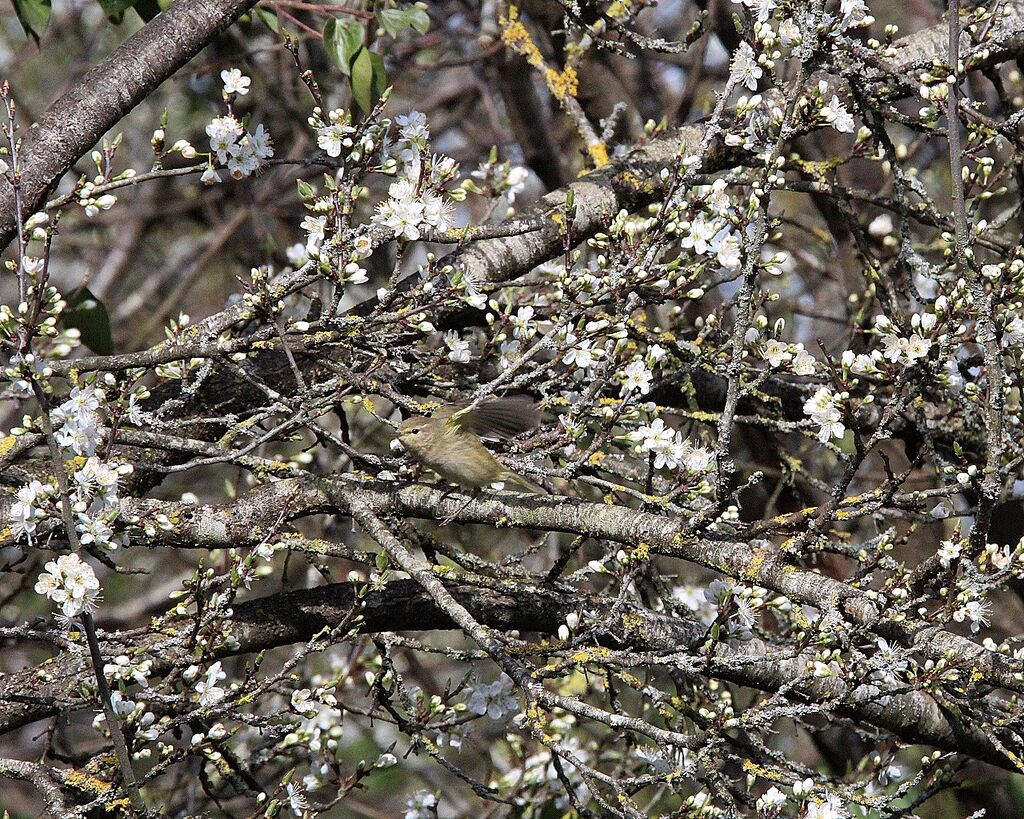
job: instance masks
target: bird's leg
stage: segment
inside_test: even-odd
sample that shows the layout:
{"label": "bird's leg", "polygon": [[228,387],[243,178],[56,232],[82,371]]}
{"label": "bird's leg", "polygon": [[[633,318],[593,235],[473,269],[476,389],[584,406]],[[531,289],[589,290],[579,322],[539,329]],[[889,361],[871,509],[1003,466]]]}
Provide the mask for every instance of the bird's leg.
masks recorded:
{"label": "bird's leg", "polygon": [[443,520],[439,521],[439,526],[447,526],[457,517],[474,501],[478,498],[481,490],[477,488],[472,491],[470,498],[454,512],[444,518]]}

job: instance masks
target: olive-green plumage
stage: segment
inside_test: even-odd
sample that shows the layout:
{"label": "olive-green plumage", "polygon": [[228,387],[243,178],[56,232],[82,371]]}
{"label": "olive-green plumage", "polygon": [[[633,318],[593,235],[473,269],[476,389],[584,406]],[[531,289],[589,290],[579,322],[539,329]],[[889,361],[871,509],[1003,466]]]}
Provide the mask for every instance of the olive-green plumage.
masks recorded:
{"label": "olive-green plumage", "polygon": [[404,421],[398,428],[398,440],[413,457],[448,481],[469,488],[480,488],[499,481],[511,481],[532,490],[534,486],[523,477],[507,469],[481,442],[481,436],[507,438],[536,428],[540,421],[539,411],[533,401],[524,395],[485,401],[476,406],[448,405],[438,408],[430,417],[414,416]]}

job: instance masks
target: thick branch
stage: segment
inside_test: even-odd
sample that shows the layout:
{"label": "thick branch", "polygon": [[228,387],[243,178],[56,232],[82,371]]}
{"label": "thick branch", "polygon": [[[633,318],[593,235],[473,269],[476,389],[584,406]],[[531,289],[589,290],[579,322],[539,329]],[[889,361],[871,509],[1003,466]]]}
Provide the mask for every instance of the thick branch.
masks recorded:
{"label": "thick branch", "polygon": [[[444,580],[445,591],[481,625],[495,630],[554,634],[570,612],[593,611],[607,629],[600,643],[617,651],[607,661],[613,663],[674,666],[769,692],[790,687],[793,699],[819,704],[852,719],[892,732],[904,741],[957,751],[1014,771],[1013,765],[977,726],[961,724],[924,693],[885,694],[873,686],[852,687],[838,678],[810,678],[805,669],[811,654],[785,658],[759,653],[752,645],[742,649],[719,645],[710,661],[699,651],[705,635],[704,626],[655,613],[637,605],[615,606],[613,601],[542,587],[491,588]],[[347,618],[358,601],[353,584],[333,584],[321,587],[280,593],[237,604],[229,621],[233,643],[215,648],[207,659],[241,655],[302,642]],[[89,705],[80,692],[91,676],[85,654],[66,652],[34,669],[0,676],[0,734],[32,722]],[[415,580],[394,580],[381,590],[368,592],[361,601],[361,633],[446,630],[457,626]],[[103,650],[114,655],[145,649],[155,678],[164,675],[176,664],[188,664],[194,660],[174,639],[157,632],[127,641],[108,634]]]}
{"label": "thick branch", "polygon": [[936,661],[945,660],[996,685],[1017,691],[1024,690],[1016,674],[1001,657],[969,640],[922,621],[908,619],[898,623],[883,617],[863,592],[837,580],[791,565],[772,548],[753,548],[745,543],[684,535],[685,524],[673,519],[621,506],[584,502],[562,496],[518,498],[514,495],[491,493],[475,499],[422,484],[365,483],[344,479],[289,479],[258,487],[234,503],[221,506],[202,506],[151,500],[126,500],[122,513],[125,517],[167,514],[175,523],[173,530],[157,533],[150,542],[180,547],[217,548],[253,546],[277,527],[281,508],[293,519],[324,513],[350,513],[354,501],[368,505],[378,515],[439,520],[449,517],[460,523],[564,532],[636,546],[644,542],[655,553],[686,560],[763,587],[826,611],[833,610],[887,638],[897,640]]}
{"label": "thick branch", "polygon": [[[178,0],[119,47],[105,60],[84,75],[74,87],[52,105],[24,138],[21,150],[21,188],[25,213],[30,214],[42,207],[46,196],[78,159],[89,151],[105,133],[253,5],[257,0]],[[5,247],[17,232],[13,187],[0,176],[0,248]]]}

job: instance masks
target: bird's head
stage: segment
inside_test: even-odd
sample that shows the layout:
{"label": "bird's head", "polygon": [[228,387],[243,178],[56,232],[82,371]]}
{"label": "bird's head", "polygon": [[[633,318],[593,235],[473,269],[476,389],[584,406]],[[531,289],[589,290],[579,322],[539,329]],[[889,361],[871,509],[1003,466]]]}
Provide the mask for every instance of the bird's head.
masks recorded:
{"label": "bird's head", "polygon": [[428,418],[420,416],[413,416],[402,422],[397,431],[397,439],[405,449],[413,452],[424,449],[429,443],[434,426]]}

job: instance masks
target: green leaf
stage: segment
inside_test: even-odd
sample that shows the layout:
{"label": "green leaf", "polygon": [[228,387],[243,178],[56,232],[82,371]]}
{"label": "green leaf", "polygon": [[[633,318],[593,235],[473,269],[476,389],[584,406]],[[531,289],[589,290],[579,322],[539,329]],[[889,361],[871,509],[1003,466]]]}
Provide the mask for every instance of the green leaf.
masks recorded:
{"label": "green leaf", "polygon": [[30,36],[38,43],[40,34],[46,29],[51,15],[51,0],[12,0],[16,14],[26,34]]}
{"label": "green leaf", "polygon": [[362,47],[364,39],[364,30],[362,24],[356,19],[351,19],[340,20],[331,18],[324,26],[323,35],[326,50],[330,58],[346,76],[350,75],[351,65],[353,58]]}
{"label": "green leaf", "polygon": [[408,29],[412,29],[423,35],[429,30],[430,21],[429,16],[423,9],[415,7],[407,7],[399,9],[386,9],[379,12],[378,21],[388,34],[395,38],[402,32]]}
{"label": "green leaf", "polygon": [[280,32],[280,24],[276,14],[268,9],[258,6],[255,11],[262,21],[276,34]]}
{"label": "green leaf", "polygon": [[352,60],[350,81],[353,98],[358,106],[364,113],[369,114],[386,88],[386,72],[382,58],[377,54],[362,47]]}
{"label": "green leaf", "polygon": [[108,312],[104,304],[91,293],[88,288],[83,286],[70,293],[66,299],[68,306],[61,317],[64,328],[75,328],[80,331],[82,342],[98,355],[111,355],[114,351],[110,319]]}
{"label": "green leaf", "polygon": [[422,35],[428,33],[430,26],[430,19],[428,13],[422,9],[416,8],[411,10],[412,12],[410,26],[418,33]]}

